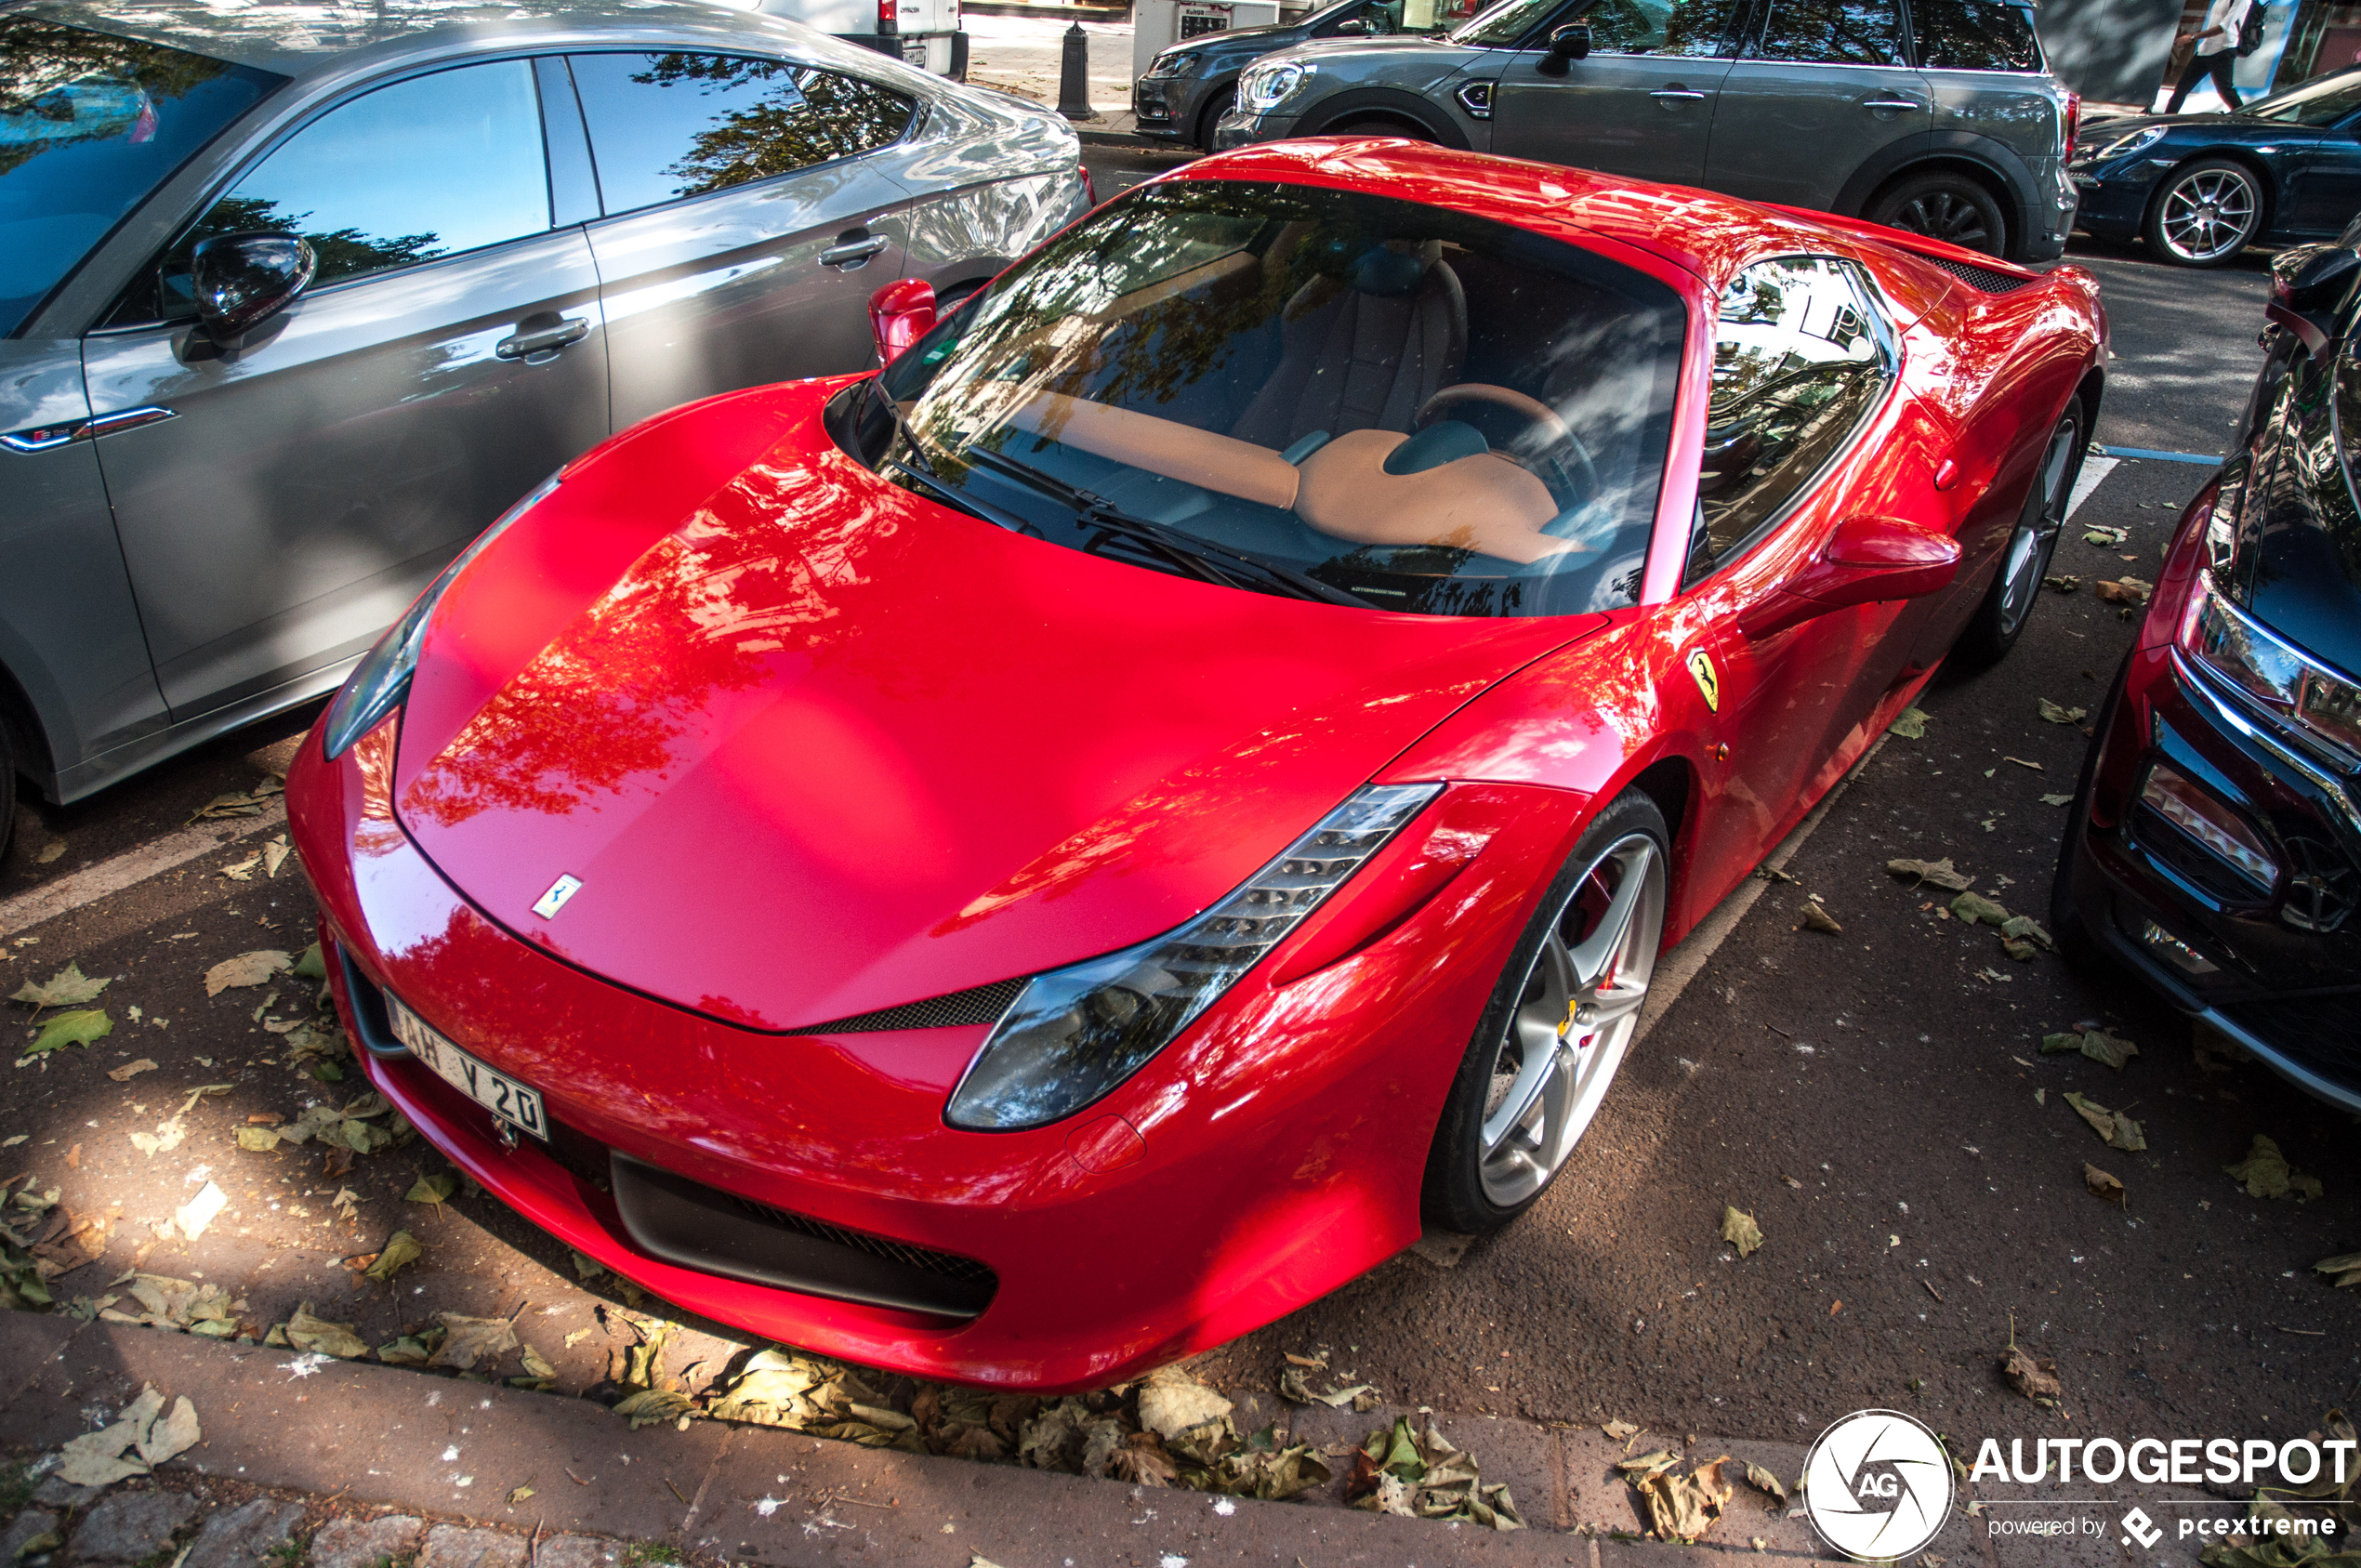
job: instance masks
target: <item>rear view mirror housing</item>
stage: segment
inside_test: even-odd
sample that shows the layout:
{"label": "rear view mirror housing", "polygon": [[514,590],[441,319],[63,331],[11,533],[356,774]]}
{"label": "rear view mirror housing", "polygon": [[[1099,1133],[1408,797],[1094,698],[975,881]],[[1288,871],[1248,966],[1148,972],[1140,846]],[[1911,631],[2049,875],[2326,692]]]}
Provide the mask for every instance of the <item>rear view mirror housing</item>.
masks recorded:
{"label": "rear view mirror housing", "polygon": [[904,279],[882,285],[871,295],[868,306],[879,366],[890,364],[936,325],[938,315],[936,292],[930,283],[922,279]]}
{"label": "rear view mirror housing", "polygon": [[191,256],[191,281],[201,327],[215,343],[225,348],[292,304],[317,274],[317,257],[312,247],[299,236],[276,232],[242,232],[211,236],[197,244]]}
{"label": "rear view mirror housing", "polygon": [[1558,28],[1550,33],[1548,52],[1536,68],[1545,75],[1564,75],[1570,63],[1587,58],[1592,47],[1592,37],[1588,24],[1575,23]]}
{"label": "rear view mirror housing", "polygon": [[1762,638],[1828,613],[1862,604],[1919,597],[1940,591],[1954,581],[1962,551],[1954,537],[1897,519],[1872,515],[1853,518],[1838,527],[1817,556],[1775,592],[1740,618],[1741,630],[1750,638]]}

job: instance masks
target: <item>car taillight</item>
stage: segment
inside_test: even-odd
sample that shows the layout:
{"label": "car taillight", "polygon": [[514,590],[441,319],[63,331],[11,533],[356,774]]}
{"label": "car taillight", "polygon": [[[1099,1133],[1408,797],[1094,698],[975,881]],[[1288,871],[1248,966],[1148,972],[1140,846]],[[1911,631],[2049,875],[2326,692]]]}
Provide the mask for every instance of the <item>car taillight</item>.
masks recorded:
{"label": "car taillight", "polygon": [[1087,203],[1094,208],[1099,200],[1096,194],[1094,179],[1087,166],[1079,169],[1085,188]]}
{"label": "car taillight", "polygon": [[2063,129],[2062,151],[2070,152],[2075,144],[2078,129],[2079,112],[2082,100],[2078,93],[2070,90],[2065,93],[2063,108]]}
{"label": "car taillight", "polygon": [[898,32],[898,0],[877,0],[877,30],[880,34]]}
{"label": "car taillight", "polygon": [[2275,884],[2278,867],[2263,839],[2233,808],[2164,762],[2152,763],[2138,797],[2217,856],[2267,889]]}

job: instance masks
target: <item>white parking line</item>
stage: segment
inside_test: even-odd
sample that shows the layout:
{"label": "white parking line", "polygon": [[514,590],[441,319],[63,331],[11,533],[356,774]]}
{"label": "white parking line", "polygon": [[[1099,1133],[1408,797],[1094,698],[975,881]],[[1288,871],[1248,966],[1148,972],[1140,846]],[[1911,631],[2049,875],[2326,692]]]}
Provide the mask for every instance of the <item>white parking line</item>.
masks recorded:
{"label": "white parking line", "polygon": [[240,838],[284,824],[284,805],[274,798],[258,817],[209,822],[193,825],[0,903],[0,936],[11,935],[133,886]]}
{"label": "white parking line", "polygon": [[2115,468],[2118,466],[2120,459],[2102,456],[2087,458],[2071,494],[2064,520],[2070,520],[2075,512]]}

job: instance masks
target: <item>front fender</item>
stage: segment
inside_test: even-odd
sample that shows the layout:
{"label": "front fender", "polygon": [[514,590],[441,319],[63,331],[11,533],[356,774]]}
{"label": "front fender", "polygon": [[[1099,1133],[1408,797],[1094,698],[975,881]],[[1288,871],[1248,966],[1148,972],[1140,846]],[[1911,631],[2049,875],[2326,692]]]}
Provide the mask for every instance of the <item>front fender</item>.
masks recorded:
{"label": "front fender", "polygon": [[1468,131],[1453,116],[1421,95],[1401,87],[1375,86],[1343,90],[1309,106],[1299,118],[1296,135],[1310,136],[1331,134],[1332,128],[1361,116],[1386,113],[1406,118],[1425,128],[1441,144],[1461,151],[1475,150]]}

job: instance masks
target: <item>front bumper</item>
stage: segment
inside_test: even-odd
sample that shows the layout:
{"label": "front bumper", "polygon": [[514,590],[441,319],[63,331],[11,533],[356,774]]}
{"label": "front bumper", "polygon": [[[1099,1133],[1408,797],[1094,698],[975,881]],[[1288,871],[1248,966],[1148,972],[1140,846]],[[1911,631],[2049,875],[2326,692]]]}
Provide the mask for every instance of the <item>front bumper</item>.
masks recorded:
{"label": "front bumper", "polygon": [[2073,226],[2098,238],[2128,243],[2140,235],[2157,181],[2173,160],[2152,160],[2143,156],[2068,171],[2080,200]]}
{"label": "front bumper", "polygon": [[[2309,754],[2168,646],[2135,651],[2102,734],[2087,799],[2063,860],[2062,898],[2092,939],[2182,1011],[2216,1026],[2307,1093],[2361,1113],[2361,817],[2354,814],[2356,780],[2315,766]],[[2246,883],[2133,796],[2149,762],[2160,759],[2197,780],[2266,832],[2283,868],[2277,886],[2265,894]]]}
{"label": "front bumper", "polygon": [[1294,134],[1300,116],[1297,114],[1264,113],[1260,115],[1234,107],[1217,121],[1213,139],[1213,152],[1224,152],[1244,146],[1283,139]]}
{"label": "front bumper", "polygon": [[[390,797],[399,715],[331,763],[310,736],[289,778],[290,829],[321,898],[323,944],[337,1005],[373,1083],[452,1161],[538,1228],[666,1299],[767,1337],[914,1376],[1049,1392],[1101,1387],[1247,1332],[1339,1286],[1415,1241],[1426,1150],[1452,1074],[1536,897],[1578,827],[1587,797],[1542,788],[1455,785],[1360,875],[1374,889],[1438,843],[1484,845],[1381,936],[1298,976],[1287,965],[1370,912],[1341,893],[1135,1078],[1069,1123],[1016,1133],[966,1133],[943,1124],[943,1104],[987,1031],[983,1025],[815,1036],[758,1034],[622,990],[518,941],[456,893],[400,827]],[[988,1303],[967,1320],[683,1266],[634,1232],[616,1198],[627,1161],[672,1173],[720,1204],[988,1268]],[[393,1046],[369,1008],[387,991],[470,1053],[543,1093],[553,1139],[506,1146],[488,1114]]]}
{"label": "front bumper", "polygon": [[1185,142],[1189,139],[1203,99],[1204,81],[1195,77],[1142,77],[1134,82],[1132,103],[1137,135]]}

